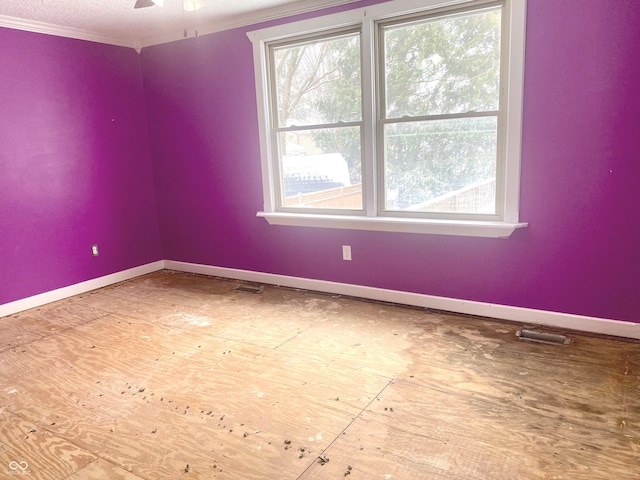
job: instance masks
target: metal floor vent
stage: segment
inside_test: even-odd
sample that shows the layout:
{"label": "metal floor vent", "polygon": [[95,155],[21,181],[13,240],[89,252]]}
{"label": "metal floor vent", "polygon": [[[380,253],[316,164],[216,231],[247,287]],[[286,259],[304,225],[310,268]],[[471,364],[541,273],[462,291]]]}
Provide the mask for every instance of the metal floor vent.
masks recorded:
{"label": "metal floor vent", "polygon": [[537,332],[523,329],[516,332],[516,336],[523,340],[541,343],[559,345],[566,345],[570,343],[570,339],[563,335],[541,332]]}
{"label": "metal floor vent", "polygon": [[264,286],[246,285],[240,285],[232,290],[243,293],[247,293],[258,294],[263,292],[264,290]]}

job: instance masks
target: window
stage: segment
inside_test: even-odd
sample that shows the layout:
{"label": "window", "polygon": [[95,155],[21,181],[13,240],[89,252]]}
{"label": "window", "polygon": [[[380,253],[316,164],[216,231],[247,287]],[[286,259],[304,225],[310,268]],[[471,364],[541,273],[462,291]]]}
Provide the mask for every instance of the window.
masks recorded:
{"label": "window", "polygon": [[259,215],[276,224],[499,237],[509,236],[515,229],[526,225],[518,221],[523,54],[524,50],[524,0],[469,0],[443,7],[443,0],[400,0],[358,10],[270,28],[248,34],[254,45],[265,205]]}
{"label": "window", "polygon": [[363,124],[362,117],[360,30],[343,32],[334,32],[317,37],[299,39],[281,44],[275,43],[269,45],[269,79],[273,142],[272,153],[277,173],[274,187],[277,194],[277,206],[281,209],[323,209],[362,210],[362,198],[361,182],[362,174],[361,149]]}

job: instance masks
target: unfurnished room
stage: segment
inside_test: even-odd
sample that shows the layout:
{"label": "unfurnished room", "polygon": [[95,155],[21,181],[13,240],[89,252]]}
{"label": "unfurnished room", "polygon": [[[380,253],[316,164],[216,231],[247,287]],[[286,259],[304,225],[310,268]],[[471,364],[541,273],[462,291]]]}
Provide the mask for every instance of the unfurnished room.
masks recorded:
{"label": "unfurnished room", "polygon": [[153,480],[157,479],[278,480],[549,480],[640,479],[640,55],[640,0],[2,0],[0,10],[0,477],[51,480]]}

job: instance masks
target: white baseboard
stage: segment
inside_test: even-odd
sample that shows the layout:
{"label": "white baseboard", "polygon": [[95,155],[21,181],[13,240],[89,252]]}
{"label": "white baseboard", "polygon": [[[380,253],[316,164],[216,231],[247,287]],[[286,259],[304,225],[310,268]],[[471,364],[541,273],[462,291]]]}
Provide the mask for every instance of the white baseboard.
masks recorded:
{"label": "white baseboard", "polygon": [[165,260],[165,268],[178,271],[222,277],[265,284],[270,284],[343,295],[446,311],[518,322],[525,324],[539,325],[628,338],[640,339],[640,323],[629,322],[525,308],[456,299],[370,287],[272,274],[251,271]]}
{"label": "white baseboard", "polygon": [[276,285],[407,305],[518,322],[524,324],[539,325],[628,338],[640,339],[640,323],[629,322],[502,305],[456,299],[349,284],[303,278],[168,260],[162,260],[83,282],[12,302],[0,305],[0,317],[10,315],[39,306],[164,269],[228,278],[258,283]]}
{"label": "white baseboard", "polygon": [[164,261],[160,260],[155,262],[144,265],[68,286],[8,303],[0,305],[0,317],[10,315],[56,301],[93,290],[160,270],[164,268]]}

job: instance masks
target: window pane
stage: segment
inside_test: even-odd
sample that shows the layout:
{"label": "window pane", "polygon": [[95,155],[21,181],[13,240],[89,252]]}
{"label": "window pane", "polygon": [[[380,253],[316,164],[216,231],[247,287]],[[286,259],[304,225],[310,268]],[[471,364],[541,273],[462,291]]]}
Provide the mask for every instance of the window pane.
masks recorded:
{"label": "window pane", "polygon": [[460,119],[401,123],[385,125],[385,206],[387,210],[396,210],[426,212],[478,213],[495,214],[497,117],[481,117]]}
{"label": "window pane", "polygon": [[477,111],[492,111],[498,109],[500,62],[500,36],[501,10],[495,9],[478,13],[470,13],[392,26],[384,28],[384,66],[386,97],[386,117],[391,118]]}
{"label": "window pane", "polygon": [[361,120],[360,36],[356,33],[333,38],[275,48],[273,53],[278,122],[278,127],[313,125]]}
{"label": "window pane", "polygon": [[360,127],[344,127],[279,133],[278,140],[281,152],[280,162],[282,175],[281,181],[283,196],[282,205],[286,207],[298,207],[356,209],[362,209],[361,158]]}

